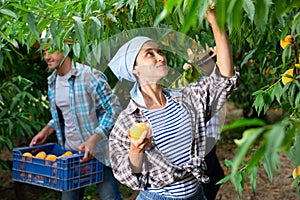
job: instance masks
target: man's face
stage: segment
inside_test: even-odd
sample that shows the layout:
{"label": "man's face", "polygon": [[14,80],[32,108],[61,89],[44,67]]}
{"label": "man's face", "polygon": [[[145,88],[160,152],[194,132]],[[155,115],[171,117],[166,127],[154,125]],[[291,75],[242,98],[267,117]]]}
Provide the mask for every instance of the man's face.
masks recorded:
{"label": "man's face", "polygon": [[49,69],[52,70],[58,69],[59,68],[62,61],[64,57],[63,58],[63,53],[55,50],[54,51],[48,47],[44,47],[43,50],[43,55],[44,59],[47,64]]}

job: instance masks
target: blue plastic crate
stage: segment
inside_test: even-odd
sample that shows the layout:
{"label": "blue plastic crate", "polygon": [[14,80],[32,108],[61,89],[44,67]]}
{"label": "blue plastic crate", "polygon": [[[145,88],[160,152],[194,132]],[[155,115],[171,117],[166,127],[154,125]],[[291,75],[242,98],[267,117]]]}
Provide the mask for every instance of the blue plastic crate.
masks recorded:
{"label": "blue plastic crate", "polygon": [[90,160],[86,162],[80,162],[80,160],[83,156],[83,153],[80,154],[75,151],[70,151],[74,154],[68,157],[58,158],[54,161],[47,160],[31,157],[23,156],[23,153],[28,152],[35,156],[38,152],[43,151],[47,154],[51,154],[59,156],[66,152],[60,145],[52,143],[40,145],[37,146],[14,148],[13,151],[13,168],[12,170],[13,180],[40,186],[60,191],[66,191],[75,189],[98,183],[103,182],[103,164],[95,159]]}

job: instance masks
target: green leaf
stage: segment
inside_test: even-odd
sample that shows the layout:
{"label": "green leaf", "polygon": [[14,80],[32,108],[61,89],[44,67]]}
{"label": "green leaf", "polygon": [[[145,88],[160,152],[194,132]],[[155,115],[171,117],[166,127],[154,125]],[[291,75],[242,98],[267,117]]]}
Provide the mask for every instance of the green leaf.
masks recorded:
{"label": "green leaf", "polygon": [[29,9],[31,7],[29,6],[27,7],[21,4],[16,3],[12,3],[11,5],[15,10],[19,10],[24,12],[25,13],[29,13],[33,11]]}
{"label": "green leaf", "polygon": [[274,87],[272,91],[271,95],[276,97],[276,101],[279,103],[281,103],[280,100],[282,93],[282,89],[283,89],[281,85],[281,82],[276,82],[274,85]]}
{"label": "green leaf", "polygon": [[231,175],[231,180],[234,186],[240,197],[242,196],[243,186],[242,187],[242,182],[243,178],[241,173],[237,172]]}
{"label": "green leaf", "polygon": [[184,22],[182,28],[182,33],[186,33],[190,28],[190,27],[195,25],[197,21],[197,17],[198,11],[200,8],[200,2],[202,1],[194,0],[193,0],[191,5],[188,9],[188,12],[184,19]]}
{"label": "green leaf", "polygon": [[[11,39],[6,35],[0,31],[0,36],[4,38],[5,40],[11,44],[16,48],[19,48],[18,45],[17,41],[13,39]],[[7,51],[6,54],[8,56],[10,56],[10,54],[7,54]]]}
{"label": "green leaf", "polygon": [[226,167],[231,168],[232,168],[232,161],[227,159],[225,159],[224,163]]}
{"label": "green leaf", "polygon": [[7,115],[9,110],[7,108],[3,108],[0,113],[0,120],[2,120],[5,115]]}
{"label": "green leaf", "polygon": [[7,120],[8,128],[8,132],[7,130],[8,135],[12,135],[13,129],[14,131],[15,124],[9,119]]}
{"label": "green leaf", "polygon": [[94,56],[96,60],[96,63],[100,63],[101,55],[101,46],[96,44],[96,42],[94,42],[92,47],[92,51]]}
{"label": "green leaf", "polygon": [[228,9],[227,13],[231,13],[232,14],[227,16],[230,16],[230,20],[229,20],[231,23],[230,28],[233,29],[233,28],[240,29],[241,27],[241,23],[243,14],[242,13],[243,1],[239,0],[231,0]]}
{"label": "green leaf", "polygon": [[275,12],[277,16],[279,16],[286,11],[287,7],[287,2],[285,1],[279,0],[275,0]]}
{"label": "green leaf", "polygon": [[73,0],[71,1],[65,1],[59,2],[59,1],[54,4],[54,2],[52,5],[50,9],[49,8],[49,12],[57,12],[55,11],[66,9],[67,6],[72,6],[72,5],[77,3],[81,1],[79,0]]}
{"label": "green leaf", "polygon": [[231,178],[231,174],[226,176],[222,179],[220,180],[215,184],[222,184],[228,182]]}
{"label": "green leaf", "polygon": [[168,13],[170,13],[177,3],[177,5],[178,5],[182,3],[182,0],[174,0],[170,1],[166,1],[165,8]]}
{"label": "green leaf", "polygon": [[271,101],[271,103],[274,101],[275,97],[275,95],[273,91],[274,89],[274,87],[269,87],[269,88],[266,93],[269,98],[269,101]]}
{"label": "green leaf", "polygon": [[[57,20],[53,20],[50,25],[50,31],[51,35],[49,35],[49,37],[53,37],[57,35],[58,23],[58,21]],[[48,32],[46,36],[48,36],[49,33]]]}
{"label": "green leaf", "polygon": [[16,94],[14,98],[12,100],[10,107],[10,111],[15,111],[16,107],[20,104],[21,97],[20,99],[21,94],[19,93],[17,94]]}
{"label": "green leaf", "polygon": [[266,112],[267,112],[269,108],[272,103],[272,100],[269,94],[269,91],[266,93],[265,94],[263,97],[264,99],[264,105],[263,106],[264,110],[264,114],[266,114]]}
{"label": "green leaf", "polygon": [[300,166],[300,158],[299,154],[300,150],[300,137],[299,132],[295,137],[293,146],[289,150],[288,155],[290,159],[294,162],[294,167],[298,166],[299,164]]}
{"label": "green leaf", "polygon": [[252,168],[249,174],[250,182],[252,189],[252,190],[255,194],[256,190],[256,183],[257,177],[256,177],[259,167],[259,162],[257,165]]}
{"label": "green leaf", "polygon": [[263,32],[266,28],[267,21],[269,12],[268,5],[267,5],[269,0],[257,0],[255,6],[255,18],[256,26],[259,27],[260,31],[262,31]]}
{"label": "green leaf", "polygon": [[291,107],[292,107],[296,106],[294,104],[295,96],[294,96],[296,92],[297,88],[298,89],[295,84],[291,84],[291,86],[288,91],[288,99]]}
{"label": "green leaf", "polygon": [[240,140],[236,139],[234,141],[238,146],[238,148],[235,154],[234,160],[233,161],[232,172],[235,173],[237,172],[239,167],[246,155],[251,146],[252,145],[253,145],[257,138],[264,132],[264,128],[254,128],[244,131],[243,136]]}
{"label": "green leaf", "polygon": [[274,169],[278,169],[279,165],[278,150],[282,143],[284,139],[285,135],[284,126],[281,124],[275,124],[277,125],[271,126],[271,129],[265,133],[265,135],[264,139],[266,142],[266,153],[264,157],[263,162],[265,168],[270,180],[272,181],[274,171],[276,170]]}
{"label": "green leaf", "polygon": [[21,135],[24,135],[24,133],[32,133],[32,131],[30,127],[31,126],[29,126],[21,120],[18,118],[17,119],[17,124],[23,129],[20,129],[21,133]]}
{"label": "green leaf", "polygon": [[[3,55],[2,52],[0,51],[0,71],[3,70],[4,66],[3,66],[3,60],[4,58],[3,58]],[[1,50],[1,49],[0,49]]]}
{"label": "green leaf", "polygon": [[101,27],[101,23],[99,19],[93,16],[91,16],[90,19],[91,19],[100,27]]}
{"label": "green leaf", "polygon": [[245,173],[250,174],[253,169],[254,168],[259,165],[261,160],[264,156],[266,152],[265,143],[265,141],[261,141],[259,147],[256,149],[252,151],[255,153],[251,156],[247,162],[247,164],[245,168]]}
{"label": "green leaf", "polygon": [[250,58],[252,58],[256,51],[256,49],[254,49],[250,51],[249,52],[245,58],[243,60],[241,64],[241,68],[242,67],[247,63]]}
{"label": "green leaf", "polygon": [[290,43],[283,51],[282,56],[282,60],[283,64],[286,64],[288,59],[291,57],[292,51]]}
{"label": "green leaf", "polygon": [[266,171],[268,175],[270,181],[274,180],[273,179],[273,176],[275,169],[278,169],[280,163],[279,161],[279,157],[277,152],[274,152],[270,153],[266,153],[262,161],[264,168]]}
{"label": "green leaf", "polygon": [[285,127],[288,126],[288,127],[285,131],[285,135],[282,142],[280,147],[278,149],[279,152],[282,152],[287,153],[292,147],[294,143],[294,139],[297,134],[297,131],[296,131],[298,127],[297,127],[300,123],[299,121],[295,123],[291,122],[288,121],[287,124],[289,125],[285,125]]}
{"label": "green leaf", "polygon": [[17,15],[11,10],[5,9],[0,9],[0,13],[1,13],[8,16],[13,17],[13,18],[18,19]]}
{"label": "green leaf", "polygon": [[253,105],[257,111],[257,112],[259,115],[264,105],[264,99],[262,94],[261,93],[259,94],[255,97],[254,103],[253,101]]}
{"label": "green leaf", "polygon": [[300,12],[299,12],[294,16],[293,21],[292,25],[293,23],[293,25],[291,29],[291,32],[294,33],[299,33],[299,29],[300,19],[299,21],[300,17]]}
{"label": "green leaf", "polygon": [[264,126],[265,124],[265,122],[261,119],[255,118],[251,118],[253,119],[240,119],[236,120],[230,124],[226,125],[223,126],[221,130],[221,132],[222,132],[237,128],[241,128],[249,126]]}
{"label": "green leaf", "polygon": [[74,29],[75,27],[75,32],[76,36],[79,41],[80,44],[82,48],[85,47],[85,34],[83,24],[83,22],[82,22],[80,17],[74,16],[73,17],[74,21],[75,19],[75,24]]}
{"label": "green leaf", "polygon": [[225,0],[218,0],[216,3],[216,12],[218,24],[219,26],[221,31],[225,30],[224,29],[227,17],[227,1]]}
{"label": "green leaf", "polygon": [[243,7],[246,13],[247,13],[247,16],[250,20],[252,24],[254,20],[255,11],[255,7],[252,1],[253,0],[244,0],[243,3]]}
{"label": "green leaf", "polygon": [[288,84],[284,85],[283,90],[282,88],[280,96],[284,95],[286,92],[287,91],[288,91],[290,84],[291,83],[286,83]]}
{"label": "green leaf", "polygon": [[256,95],[260,94],[264,92],[264,90],[262,88],[252,93],[252,96],[258,96]]}
{"label": "green leaf", "polygon": [[28,24],[30,30],[33,34],[36,40],[39,41],[40,39],[39,33],[38,31],[36,19],[34,15],[35,14],[29,13],[27,15],[26,21]]}
{"label": "green leaf", "polygon": [[81,52],[80,44],[77,42],[75,42],[72,48],[73,48],[73,52],[76,57],[79,58],[80,56],[80,50]]}
{"label": "green leaf", "polygon": [[63,45],[63,49],[62,47],[63,52],[63,56],[66,57],[70,52],[70,48],[68,44],[64,43],[61,45]]}
{"label": "green leaf", "polygon": [[[156,27],[158,26],[161,21],[169,15],[169,13],[167,9],[165,7],[159,15],[158,15],[154,21],[154,22],[153,26]],[[172,1],[166,1],[169,2],[174,2]]]}
{"label": "green leaf", "polygon": [[295,100],[295,107],[300,107],[300,92],[298,92],[298,93]]}
{"label": "green leaf", "polygon": [[115,16],[110,13],[107,13],[107,17],[113,22],[117,22],[117,20]]}
{"label": "green leaf", "polygon": [[206,18],[205,14],[206,16],[207,9],[206,9],[208,6],[208,1],[199,1],[200,5],[200,10],[199,8],[198,14],[199,22],[197,23],[202,24],[203,20]]}

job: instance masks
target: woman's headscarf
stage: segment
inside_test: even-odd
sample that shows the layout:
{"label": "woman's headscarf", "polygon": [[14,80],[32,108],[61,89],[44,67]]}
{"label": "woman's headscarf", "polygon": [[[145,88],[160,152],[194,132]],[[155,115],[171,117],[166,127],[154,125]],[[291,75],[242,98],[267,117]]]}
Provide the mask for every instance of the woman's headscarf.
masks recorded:
{"label": "woman's headscarf", "polygon": [[142,36],[139,36],[132,39],[127,42],[122,46],[120,48],[112,59],[108,64],[108,65],[113,72],[119,80],[125,79],[132,82],[136,82],[135,83],[130,93],[132,99],[137,103],[145,107],[146,107],[141,92],[140,92],[138,83],[133,73],[134,64],[137,56],[141,49],[144,43],[151,40],[150,38]]}

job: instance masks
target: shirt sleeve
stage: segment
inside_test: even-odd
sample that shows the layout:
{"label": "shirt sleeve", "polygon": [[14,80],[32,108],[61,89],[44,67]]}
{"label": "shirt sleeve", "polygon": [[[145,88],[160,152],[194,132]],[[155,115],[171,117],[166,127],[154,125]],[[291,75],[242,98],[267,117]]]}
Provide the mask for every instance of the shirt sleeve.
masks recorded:
{"label": "shirt sleeve", "polygon": [[114,125],[117,118],[121,111],[121,107],[117,97],[112,90],[109,85],[105,76],[102,72],[96,70],[95,69],[93,78],[91,78],[90,83],[94,88],[93,87],[95,101],[96,105],[96,110],[98,118],[99,125],[94,129],[94,133],[99,134],[103,134],[107,137],[108,137]]}
{"label": "shirt sleeve", "polygon": [[[111,167],[113,171],[114,175],[119,182],[125,185],[134,190],[142,190],[146,187],[148,176],[145,162],[143,159],[143,163],[141,173],[134,173],[130,164],[129,155],[130,141],[127,135],[127,131],[129,130],[129,124],[130,119],[127,116],[129,115],[123,115],[121,113],[111,133],[109,140],[109,145],[110,157]],[[145,159],[145,154],[144,157]]]}
{"label": "shirt sleeve", "polygon": [[48,123],[47,125],[51,126],[54,130],[55,129],[54,122],[54,120],[52,118]]}
{"label": "shirt sleeve", "polygon": [[205,109],[206,114],[208,118],[206,119],[208,119],[219,111],[223,106],[233,91],[237,88],[238,84],[237,79],[238,81],[239,73],[235,71],[233,76],[229,78],[225,77],[222,77],[216,65],[215,67],[211,74],[198,83],[193,85],[193,90],[195,94],[200,101],[199,103],[201,103]]}

